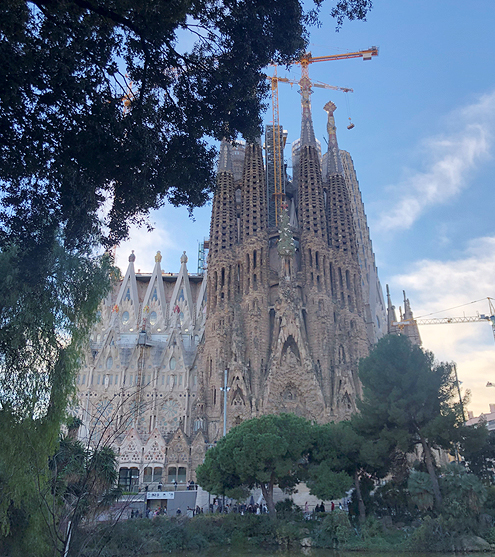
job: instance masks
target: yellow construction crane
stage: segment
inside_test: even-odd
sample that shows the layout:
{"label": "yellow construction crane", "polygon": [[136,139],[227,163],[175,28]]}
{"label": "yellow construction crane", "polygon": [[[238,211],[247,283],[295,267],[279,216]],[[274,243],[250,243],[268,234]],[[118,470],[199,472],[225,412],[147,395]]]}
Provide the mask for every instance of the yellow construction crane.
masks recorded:
{"label": "yellow construction crane", "polygon": [[304,54],[300,60],[293,61],[292,64],[301,65],[301,79],[297,81],[290,80],[286,78],[281,78],[277,76],[277,66],[274,64],[274,75],[266,77],[271,81],[272,103],[273,129],[274,165],[274,182],[275,214],[276,224],[278,225],[282,207],[283,198],[284,194],[282,190],[282,151],[279,130],[279,113],[278,90],[278,82],[298,83],[301,88],[304,97],[309,98],[311,91],[311,86],[315,86],[347,92],[352,92],[351,89],[342,88],[319,83],[320,82],[313,83],[309,78],[308,66],[313,63],[354,58],[363,58],[363,60],[371,60],[373,56],[378,56],[378,47],[372,47],[365,50],[355,52],[317,57],[313,57],[310,52]]}
{"label": "yellow construction crane", "polygon": [[391,324],[402,329],[407,326],[415,325],[427,325],[450,324],[464,323],[483,322],[490,322],[495,340],[495,307],[493,298],[487,297],[490,315],[480,314],[475,316],[461,317],[428,318],[408,319],[395,322]]}

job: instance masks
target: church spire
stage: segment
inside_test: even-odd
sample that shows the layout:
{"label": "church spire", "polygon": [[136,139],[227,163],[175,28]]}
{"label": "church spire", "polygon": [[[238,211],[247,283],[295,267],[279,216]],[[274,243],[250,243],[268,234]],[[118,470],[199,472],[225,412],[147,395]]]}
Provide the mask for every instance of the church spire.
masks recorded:
{"label": "church spire", "polygon": [[231,147],[230,143],[226,139],[222,139],[220,147],[220,151],[218,167],[218,172],[233,172],[232,158],[231,153],[230,147]]}
{"label": "church spire", "polygon": [[335,121],[334,116],[334,112],[336,109],[336,105],[330,101],[325,104],[324,109],[328,115],[327,127],[328,137],[329,135],[328,142],[327,169],[327,176],[331,176],[335,174],[339,174],[343,175],[343,169],[338,146]]}
{"label": "church spire", "polygon": [[213,199],[212,216],[210,228],[210,253],[218,253],[224,250],[230,250],[235,244],[237,239],[236,234],[236,210],[235,205],[234,182],[230,152],[230,146],[224,139],[221,145],[221,149],[216,189]]}
{"label": "church spire", "polygon": [[408,322],[409,324],[406,328],[406,334],[409,338],[413,344],[420,346],[422,343],[419,331],[418,326],[414,318],[409,299],[406,296],[405,290],[403,292],[404,306],[404,313],[401,317],[403,322]]}
{"label": "church spire", "polygon": [[241,237],[244,242],[259,234],[267,228],[265,175],[262,150],[260,143],[256,141],[257,142],[246,145],[244,163],[243,175],[241,208],[242,226]]}
{"label": "church spire", "polygon": [[398,329],[395,323],[397,323],[397,319],[396,315],[395,308],[392,303],[390,293],[389,286],[387,283],[386,287],[387,303],[387,334],[398,334]]}
{"label": "church spire", "polygon": [[301,143],[301,147],[306,146],[311,146],[316,148],[316,141],[313,127],[310,96],[312,94],[310,78],[304,75],[299,82],[301,88],[299,92],[301,96],[302,118],[301,123],[301,134],[300,139]]}

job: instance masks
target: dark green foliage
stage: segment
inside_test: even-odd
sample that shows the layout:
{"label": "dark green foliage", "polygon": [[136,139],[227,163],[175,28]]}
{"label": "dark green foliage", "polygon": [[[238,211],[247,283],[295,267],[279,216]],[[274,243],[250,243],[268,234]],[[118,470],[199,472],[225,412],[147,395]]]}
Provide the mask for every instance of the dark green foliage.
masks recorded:
{"label": "dark green foliage", "polygon": [[132,520],[119,523],[111,529],[101,525],[94,534],[91,541],[83,551],[78,544],[77,549],[82,557],[91,557],[103,548],[104,555],[118,555],[122,557],[133,557],[137,554],[160,553],[168,553],[176,551],[197,552],[204,554],[207,549],[212,547],[225,548],[233,543],[255,548],[277,546],[281,543],[286,546],[288,540],[302,539],[303,533],[300,527],[286,521],[271,521],[267,515],[242,515],[237,514],[221,515],[210,515],[206,514],[190,519],[183,517],[179,519],[164,517],[159,517],[153,520],[143,519]]}
{"label": "dark green foliage", "polygon": [[460,405],[453,402],[456,391],[455,377],[452,364],[436,363],[431,353],[411,344],[406,336],[387,335],[381,339],[367,358],[363,359],[360,364],[359,373],[363,386],[363,399],[359,403],[360,412],[353,420],[353,424],[360,433],[366,437],[389,442],[391,447],[396,447],[405,452],[411,452],[419,443],[430,476],[436,505],[441,505],[441,496],[435,471],[435,464],[432,449],[436,447],[450,449],[457,436],[457,427],[461,421]]}
{"label": "dark green foliage", "polygon": [[446,517],[455,519],[462,523],[464,528],[468,529],[473,527],[470,523],[476,520],[482,510],[487,497],[486,489],[476,475],[470,473],[462,466],[453,462],[443,472],[440,479],[440,485],[444,498],[442,508],[442,514]]}
{"label": "dark green foliage", "polygon": [[452,403],[456,387],[452,366],[444,363],[440,364],[435,363],[433,354],[411,344],[407,337],[403,336],[388,335],[380,340],[369,356],[361,361],[359,374],[363,385],[363,400],[359,404],[362,419],[356,421],[363,433],[379,432],[383,436],[391,438],[404,450],[409,451],[426,435],[435,439],[435,444],[450,448],[452,427],[457,423],[458,416]]}
{"label": "dark green foliage", "polygon": [[458,538],[458,532],[452,529],[452,522],[445,520],[442,516],[434,518],[427,516],[422,521],[420,527],[415,530],[408,541],[408,546],[411,551],[438,552],[445,551],[452,551]]}
{"label": "dark green foliage", "polygon": [[485,484],[489,485],[494,483],[494,475],[493,470],[495,466],[495,431],[488,431],[485,421],[482,421],[475,425],[461,428],[460,433],[460,452],[468,466],[470,471],[480,478]]}
{"label": "dark green foliage", "polygon": [[430,476],[427,473],[419,471],[412,471],[408,481],[408,489],[414,504],[422,511],[432,509],[434,505],[434,492]]}
{"label": "dark green foliage", "polygon": [[[110,287],[110,263],[107,257],[97,257],[87,253],[74,253],[63,248],[59,235],[53,231],[51,237],[43,237],[39,249],[32,251],[26,246],[21,247],[12,238],[0,248],[0,259],[3,271],[0,281],[0,536],[9,536],[14,509],[22,510],[25,503],[46,487],[48,459],[56,450],[61,423],[66,414],[67,406],[75,391],[75,376],[80,365],[79,360],[89,329],[95,321],[98,304]],[[41,551],[43,519],[36,515],[38,507],[31,505],[23,511],[26,518],[24,535],[16,538],[26,540],[32,533],[37,551]]]}
{"label": "dark green foliage", "polygon": [[311,447],[312,437],[312,427],[309,421],[291,414],[268,415],[246,421],[230,430],[226,436],[221,439],[215,447],[207,451],[204,463],[196,471],[198,484],[211,493],[230,495],[232,489],[244,486],[250,488],[260,485],[269,511],[272,516],[276,513],[273,501],[273,487],[277,485],[283,488],[294,487],[304,476],[305,470],[303,465]]}
{"label": "dark green foliage", "polygon": [[391,448],[388,439],[380,439],[366,438],[359,434],[353,426],[352,422],[341,422],[314,426],[314,443],[310,456],[309,476],[307,482],[312,494],[316,495],[320,498],[328,500],[340,498],[354,485],[354,493],[359,506],[355,513],[364,521],[366,504],[361,492],[361,483],[367,479],[383,477],[389,472]]}
{"label": "dark green foliage", "polygon": [[487,532],[485,532],[483,536],[486,541],[493,545],[495,544],[495,527],[492,526]]}
{"label": "dark green foliage", "polygon": [[275,506],[277,514],[277,518],[283,520],[287,520],[300,521],[304,520],[303,510],[290,499],[287,498],[282,501],[277,502]]}
{"label": "dark green foliage", "polygon": [[325,500],[340,499],[353,485],[353,478],[347,472],[343,471],[337,472],[328,461],[323,461],[317,466],[312,467],[310,477],[307,481],[307,484],[310,489],[311,494]]}
{"label": "dark green foliage", "polygon": [[487,487],[486,488],[486,493],[487,495],[485,503],[484,508],[483,510],[495,519],[495,486],[491,485]]}
{"label": "dark green foliage", "polygon": [[[213,185],[214,150],[205,143],[205,137],[232,138],[240,134],[251,139],[260,134],[261,113],[269,86],[261,70],[271,62],[286,63],[298,58],[306,46],[308,18],[299,0],[186,1],[150,0],[65,0],[59,3],[48,0],[5,0],[0,7],[0,140],[0,180],[4,194],[2,220],[13,233],[26,236],[47,217],[63,227],[70,246],[79,245],[101,229],[97,212],[106,198],[110,203],[108,238],[110,244],[126,236],[129,223],[167,199],[175,205],[199,206],[205,203]],[[364,18],[370,6],[368,1],[357,0],[333,9],[334,17]],[[124,112],[123,97],[130,102]]]}
{"label": "dark green foliage", "polygon": [[315,537],[315,545],[318,547],[341,548],[356,534],[349,520],[347,512],[336,509],[333,512],[327,513],[318,529],[317,534]]}
{"label": "dark green foliage", "polygon": [[401,522],[405,524],[410,524],[412,520],[418,516],[418,511],[413,504],[405,483],[400,484],[392,480],[374,490],[371,497],[370,509],[376,518],[390,517],[394,523]]}
{"label": "dark green foliage", "polygon": [[342,25],[346,17],[350,20],[358,19],[365,20],[368,12],[372,7],[372,0],[338,0],[335,7],[332,8],[331,15],[337,19],[337,30]]}

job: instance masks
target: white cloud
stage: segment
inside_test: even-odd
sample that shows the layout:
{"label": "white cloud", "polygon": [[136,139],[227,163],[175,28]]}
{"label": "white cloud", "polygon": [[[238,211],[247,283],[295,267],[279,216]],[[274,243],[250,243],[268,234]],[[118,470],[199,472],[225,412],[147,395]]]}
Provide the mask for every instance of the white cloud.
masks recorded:
{"label": "white cloud", "polygon": [[146,226],[139,228],[133,225],[130,230],[130,239],[119,246],[116,252],[116,263],[125,274],[128,264],[128,257],[134,249],[136,257],[135,269],[147,273],[151,273],[154,265],[154,260],[157,250],[161,251],[162,258],[161,267],[166,272],[178,272],[180,268],[180,259],[185,250],[189,260],[187,265],[189,272],[196,273],[197,265],[198,244],[208,236],[211,209],[209,205],[194,211],[195,220],[190,220],[186,208],[177,208],[166,205],[158,210],[151,212],[148,221],[153,226],[153,230],[149,231]]}
{"label": "white cloud", "polygon": [[[116,265],[125,273],[128,263],[128,257],[134,249],[136,257],[135,266],[136,272],[139,268],[144,272],[151,272],[154,264],[154,257],[159,249],[164,258],[169,251],[180,249],[173,242],[169,231],[161,227],[155,227],[153,231],[148,231],[146,227],[131,226],[130,233],[130,240],[121,243],[116,251]],[[162,268],[167,268],[162,261]]]}
{"label": "white cloud", "polygon": [[458,110],[449,116],[449,127],[455,127],[455,131],[426,139],[421,147],[421,156],[426,162],[422,171],[413,172],[398,185],[392,187],[396,198],[394,206],[383,211],[376,226],[383,231],[408,228],[431,206],[448,202],[469,184],[468,176],[479,162],[488,157],[493,145],[493,132],[495,124],[495,92],[482,96],[478,102]]}
{"label": "white cloud", "polygon": [[[409,272],[393,277],[391,283],[404,288],[411,302],[415,317],[426,316],[435,313],[432,317],[446,317],[469,316],[478,314],[489,314],[489,307],[487,297],[495,296],[494,280],[495,272],[495,236],[474,239],[470,241],[465,250],[457,259],[448,261],[421,260],[412,264]],[[463,388],[472,390],[472,402],[469,408],[477,414],[488,411],[488,404],[495,401],[495,390],[486,388],[487,381],[495,382],[495,342],[489,322],[479,323],[419,326],[424,347],[432,351],[440,361],[456,361]]]}

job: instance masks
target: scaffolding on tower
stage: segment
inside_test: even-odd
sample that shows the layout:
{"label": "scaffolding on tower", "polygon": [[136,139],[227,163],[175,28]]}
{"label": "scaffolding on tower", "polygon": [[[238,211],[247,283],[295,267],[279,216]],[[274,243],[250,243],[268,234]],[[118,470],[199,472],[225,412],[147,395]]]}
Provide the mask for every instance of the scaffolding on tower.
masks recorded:
{"label": "scaffolding on tower", "polygon": [[204,238],[203,242],[199,242],[198,249],[198,268],[197,273],[203,276],[206,269],[207,263],[207,257],[209,246],[209,239]]}

